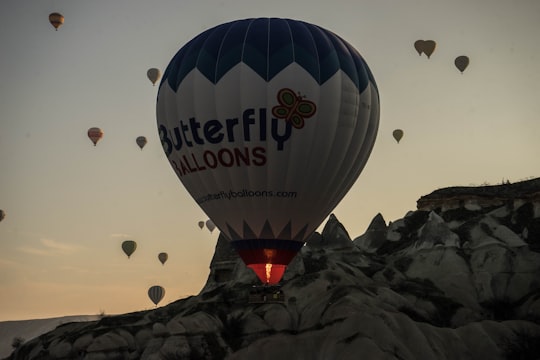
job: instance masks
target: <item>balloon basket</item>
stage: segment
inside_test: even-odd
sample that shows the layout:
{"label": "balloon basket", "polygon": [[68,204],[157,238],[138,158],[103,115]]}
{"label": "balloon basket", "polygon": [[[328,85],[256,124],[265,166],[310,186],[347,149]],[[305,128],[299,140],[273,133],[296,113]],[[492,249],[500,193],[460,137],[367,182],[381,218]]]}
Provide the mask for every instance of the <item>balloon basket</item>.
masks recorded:
{"label": "balloon basket", "polygon": [[255,285],[250,289],[248,302],[252,304],[267,303],[285,303],[285,296],[283,291],[280,285]]}

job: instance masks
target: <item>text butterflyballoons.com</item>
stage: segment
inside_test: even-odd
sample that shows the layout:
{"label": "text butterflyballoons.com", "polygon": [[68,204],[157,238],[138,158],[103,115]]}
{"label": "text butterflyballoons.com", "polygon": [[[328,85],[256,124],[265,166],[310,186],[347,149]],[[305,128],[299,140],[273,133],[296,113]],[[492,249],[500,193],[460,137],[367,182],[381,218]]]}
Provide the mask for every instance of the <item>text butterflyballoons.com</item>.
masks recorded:
{"label": "text butterflyballoons.com", "polygon": [[329,30],[302,21],[274,18],[255,18],[235,21],[219,25],[200,34],[179,50],[164,73],[157,96],[157,126],[164,152],[181,182],[212,221],[264,284],[279,283],[288,264],[310,236],[351,188],[367,162],[377,135],[379,120],[379,94],[374,78],[364,59],[353,46]]}

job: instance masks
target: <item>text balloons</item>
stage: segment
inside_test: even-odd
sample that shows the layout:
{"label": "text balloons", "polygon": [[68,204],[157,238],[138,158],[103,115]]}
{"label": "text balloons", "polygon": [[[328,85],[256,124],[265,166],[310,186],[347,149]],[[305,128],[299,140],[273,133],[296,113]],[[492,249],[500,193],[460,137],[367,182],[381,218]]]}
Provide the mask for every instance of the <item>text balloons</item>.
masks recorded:
{"label": "text balloons", "polygon": [[234,21],[217,26],[200,34],[180,49],[170,62],[163,76],[157,96],[157,126],[164,152],[183,185],[263,283],[274,284],[279,282],[287,265],[301,248],[305,242],[353,185],[366,163],[375,141],[379,122],[379,97],[377,87],[369,68],[356,49],[334,33],[306,22],[275,18],[258,18]]}

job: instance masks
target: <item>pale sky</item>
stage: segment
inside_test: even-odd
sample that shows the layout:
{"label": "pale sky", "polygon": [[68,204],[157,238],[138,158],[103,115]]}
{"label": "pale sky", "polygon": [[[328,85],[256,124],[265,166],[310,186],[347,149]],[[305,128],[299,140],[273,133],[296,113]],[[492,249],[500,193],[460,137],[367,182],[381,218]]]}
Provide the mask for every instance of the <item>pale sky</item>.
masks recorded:
{"label": "pale sky", "polygon": [[[507,179],[513,182],[540,176],[540,2],[536,0],[441,0],[288,1],[230,0],[226,1],[132,0],[1,0],[0,5],[0,153],[0,207],[7,215],[0,225],[0,321],[82,314],[116,314],[154,308],[147,296],[148,287],[159,284],[167,290],[161,305],[198,293],[205,284],[218,233],[199,229],[197,222],[207,218],[177,179],[164,154],[157,135],[155,108],[157,90],[146,77],[148,67],[164,69],[180,47],[202,31],[225,22],[250,17],[284,17],[310,22],[335,32],[357,48],[371,68],[379,88],[381,103],[380,131],[369,162],[351,190],[333,212],[354,238],[364,233],[372,218],[380,211],[388,223],[416,208],[416,199],[438,188],[457,185],[495,184]],[[412,44],[419,39],[436,41],[438,45],[430,60],[417,54]],[[95,148],[85,134],[93,125],[104,129],[104,137]],[[129,261],[120,248],[122,240],[136,240],[138,248]],[[58,11],[65,16],[65,23],[57,32],[48,22],[49,13]],[[462,75],[454,66],[454,57],[467,54],[472,62]],[[398,145],[390,133],[398,127],[406,133]],[[156,257],[162,250],[169,253],[169,261],[163,267]],[[141,134],[149,140],[142,152],[134,141]]]}

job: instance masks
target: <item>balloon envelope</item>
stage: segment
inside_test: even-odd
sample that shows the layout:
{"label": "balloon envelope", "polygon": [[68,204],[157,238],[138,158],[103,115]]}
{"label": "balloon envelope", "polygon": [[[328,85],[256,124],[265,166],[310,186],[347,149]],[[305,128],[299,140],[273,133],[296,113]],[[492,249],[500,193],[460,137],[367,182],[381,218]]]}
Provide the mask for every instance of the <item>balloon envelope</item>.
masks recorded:
{"label": "balloon envelope", "polygon": [[64,21],[64,16],[61,14],[56,12],[49,14],[49,21],[53,27],[54,27],[57,31],[59,27],[63,25]]}
{"label": "balloon envelope", "polygon": [[148,79],[152,82],[153,86],[161,77],[161,72],[159,69],[155,68],[152,68],[147,71],[147,75]]}
{"label": "balloon envelope", "polygon": [[404,133],[403,130],[399,129],[395,129],[392,134],[393,134],[394,139],[399,143],[402,138]]}
{"label": "balloon envelope", "polygon": [[140,136],[136,138],[136,142],[137,144],[140,148],[142,150],[147,143],[147,141],[146,137],[142,136]]}
{"label": "balloon envelope", "polygon": [[206,226],[209,231],[212,232],[214,231],[212,230],[214,230],[216,226],[212,220],[207,220],[206,222]]}
{"label": "balloon envelope", "polygon": [[122,243],[122,248],[124,252],[128,257],[129,259],[132,254],[133,254],[137,247],[137,245],[135,241],[129,240],[127,240]]}
{"label": "balloon envelope", "polygon": [[427,55],[428,59],[433,53],[436,47],[436,42],[432,40],[425,40],[423,44],[423,52]]}
{"label": "balloon envelope", "polygon": [[158,257],[159,261],[163,264],[168,260],[168,254],[164,252],[160,253],[159,252]]}
{"label": "balloon envelope", "polygon": [[88,130],[87,134],[90,139],[94,145],[95,146],[96,146],[97,142],[103,137],[104,133],[100,128],[96,127],[93,127]]}
{"label": "balloon envelope", "polygon": [[419,55],[421,55],[423,52],[424,44],[424,40],[417,40],[416,42],[415,40],[414,46]]}
{"label": "balloon envelope", "polygon": [[335,34],[316,25],[288,19],[259,18],[235,21],[217,26],[200,34],[178,51],[166,69],[158,93],[156,112],[158,131],[165,154],[183,185],[263,283],[274,284],[280,280],[287,265],[302,247],[307,239],[349,190],[365,165],[375,141],[379,120],[379,99],[377,87],[369,68],[357,50]]}
{"label": "balloon envelope", "polygon": [[200,228],[201,229],[203,229],[204,225],[205,227],[205,223],[204,221],[200,221],[199,220],[198,225]]}
{"label": "balloon envelope", "polygon": [[457,69],[460,70],[461,73],[468,67],[469,63],[469,59],[468,57],[463,55],[463,56],[457,56],[454,62]]}
{"label": "balloon envelope", "polygon": [[148,290],[148,295],[152,302],[157,306],[157,305],[163,298],[165,294],[165,290],[162,286],[154,285],[156,286],[151,286]]}

